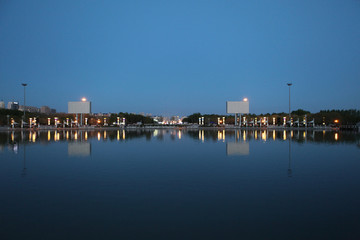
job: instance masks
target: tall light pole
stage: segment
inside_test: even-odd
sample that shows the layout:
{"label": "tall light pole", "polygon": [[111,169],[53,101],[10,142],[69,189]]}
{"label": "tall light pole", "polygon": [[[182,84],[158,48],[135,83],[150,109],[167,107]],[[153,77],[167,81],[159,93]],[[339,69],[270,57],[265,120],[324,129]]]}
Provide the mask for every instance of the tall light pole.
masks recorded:
{"label": "tall light pole", "polygon": [[25,121],[25,117],[26,105],[26,100],[25,89],[27,85],[26,83],[22,83],[22,85],[24,88],[24,111],[23,116],[22,127],[24,122]]}
{"label": "tall light pole", "polygon": [[290,102],[290,98],[291,94],[290,96],[291,91],[290,93],[290,88],[292,85],[292,83],[287,83],[287,84],[289,87],[289,116],[290,126],[291,124],[291,109],[290,105],[291,107]]}

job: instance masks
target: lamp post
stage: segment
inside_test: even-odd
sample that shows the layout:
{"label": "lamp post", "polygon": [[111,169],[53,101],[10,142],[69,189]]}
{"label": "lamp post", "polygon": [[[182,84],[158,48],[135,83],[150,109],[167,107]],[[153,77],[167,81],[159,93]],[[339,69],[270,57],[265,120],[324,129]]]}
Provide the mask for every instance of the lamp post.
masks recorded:
{"label": "lamp post", "polygon": [[26,83],[22,83],[22,85],[24,88],[24,110],[22,123],[22,127],[23,127],[25,119],[26,104],[26,100],[25,89],[27,85]]}
{"label": "lamp post", "polygon": [[287,83],[287,84],[289,87],[289,115],[290,127],[291,125],[291,108],[290,105],[291,107],[290,103],[290,99],[291,95],[290,88],[292,85],[292,83]]}

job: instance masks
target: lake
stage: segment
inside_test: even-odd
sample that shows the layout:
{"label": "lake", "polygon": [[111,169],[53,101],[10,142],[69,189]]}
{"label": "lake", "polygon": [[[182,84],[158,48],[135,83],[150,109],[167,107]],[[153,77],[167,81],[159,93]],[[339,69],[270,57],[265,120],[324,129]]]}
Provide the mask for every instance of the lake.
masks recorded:
{"label": "lake", "polygon": [[360,134],[353,133],[325,131],[221,130],[193,130],[177,129],[74,131],[0,132],[0,239],[203,239],[360,239]]}

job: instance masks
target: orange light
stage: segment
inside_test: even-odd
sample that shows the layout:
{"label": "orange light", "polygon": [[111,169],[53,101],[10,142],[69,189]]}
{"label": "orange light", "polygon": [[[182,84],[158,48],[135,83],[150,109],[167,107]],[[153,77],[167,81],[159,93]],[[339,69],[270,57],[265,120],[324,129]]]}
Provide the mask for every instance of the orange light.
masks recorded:
{"label": "orange light", "polygon": [[100,123],[101,121],[99,118],[97,122]]}
{"label": "orange light", "polygon": [[84,103],[87,99],[85,97],[81,99]]}
{"label": "orange light", "polygon": [[339,123],[339,120],[335,119],[337,120],[334,120],[335,123]]}

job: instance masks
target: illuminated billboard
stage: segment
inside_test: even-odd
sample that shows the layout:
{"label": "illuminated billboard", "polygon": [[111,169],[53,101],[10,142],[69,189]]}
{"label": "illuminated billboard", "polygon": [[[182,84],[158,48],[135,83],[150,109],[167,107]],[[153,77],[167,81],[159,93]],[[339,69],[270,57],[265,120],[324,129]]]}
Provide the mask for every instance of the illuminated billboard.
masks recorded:
{"label": "illuminated billboard", "polygon": [[91,113],[91,102],[87,101],[81,101],[77,102],[68,102],[68,113],[75,114],[87,114]]}
{"label": "illuminated billboard", "polygon": [[249,113],[249,101],[245,100],[247,101],[227,101],[226,104],[227,113],[232,114],[236,113],[235,114],[239,113],[241,114],[245,114]]}

